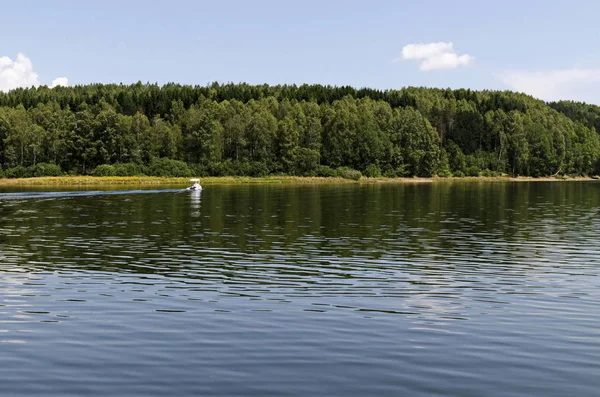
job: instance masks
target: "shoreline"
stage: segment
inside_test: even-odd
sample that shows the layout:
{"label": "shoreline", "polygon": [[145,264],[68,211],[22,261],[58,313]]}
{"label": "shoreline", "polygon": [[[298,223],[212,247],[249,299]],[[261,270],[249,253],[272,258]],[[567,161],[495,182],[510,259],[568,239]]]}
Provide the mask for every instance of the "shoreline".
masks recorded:
{"label": "shoreline", "polygon": [[[590,181],[600,179],[597,177],[542,177],[538,178],[528,177],[460,177],[404,178],[386,178],[382,177],[372,178],[362,177],[359,181],[334,177],[308,177],[286,176],[250,177],[208,177],[200,178],[203,185],[234,184],[329,184],[333,183],[342,184],[351,184],[400,183],[405,184],[414,183],[467,182],[547,182]],[[105,177],[83,176],[62,176],[60,177],[36,177],[30,178],[0,179],[0,186],[73,186],[108,185],[138,185],[142,186],[161,185],[179,185],[188,186],[190,178],[172,177],[150,177],[146,176],[132,177]]]}

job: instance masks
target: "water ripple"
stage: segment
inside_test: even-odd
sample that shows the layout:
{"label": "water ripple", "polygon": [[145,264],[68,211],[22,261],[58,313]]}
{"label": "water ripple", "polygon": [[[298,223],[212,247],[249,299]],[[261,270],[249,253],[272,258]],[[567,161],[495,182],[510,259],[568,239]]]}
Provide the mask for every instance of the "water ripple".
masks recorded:
{"label": "water ripple", "polygon": [[[190,395],[299,395],[482,395],[592,395],[600,386],[596,376],[600,369],[599,250],[595,242],[600,228],[600,198],[598,184],[522,184],[441,184],[422,186],[358,186],[214,187],[197,196],[172,190],[16,193],[0,194],[0,345],[5,353],[0,360],[3,389],[21,395],[51,394]],[[30,382],[30,373],[36,373],[39,384]]]}

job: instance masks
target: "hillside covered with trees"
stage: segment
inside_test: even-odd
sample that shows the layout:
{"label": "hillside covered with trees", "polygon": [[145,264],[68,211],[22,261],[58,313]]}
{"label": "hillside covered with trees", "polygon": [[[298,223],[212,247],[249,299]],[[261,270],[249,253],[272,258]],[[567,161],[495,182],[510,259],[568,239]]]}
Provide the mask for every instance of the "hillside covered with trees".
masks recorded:
{"label": "hillside covered with trees", "polygon": [[60,174],[189,176],[196,175],[243,175],[258,176],[276,174],[332,176],[338,174],[356,176],[355,170],[367,176],[464,176],[509,174],[514,176],[587,175],[600,174],[600,107],[572,102],[545,103],[528,96],[511,92],[413,88],[386,91],[315,85],[254,86],[245,84],[190,86],[171,84],[163,86],[139,83],[132,85],[92,85],[69,87],[19,89],[0,94],[0,178]]}

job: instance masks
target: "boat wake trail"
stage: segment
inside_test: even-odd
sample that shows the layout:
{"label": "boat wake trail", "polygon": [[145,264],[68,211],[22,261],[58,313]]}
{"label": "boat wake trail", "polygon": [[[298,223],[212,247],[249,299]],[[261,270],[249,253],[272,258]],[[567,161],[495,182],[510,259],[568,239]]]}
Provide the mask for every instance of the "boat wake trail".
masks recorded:
{"label": "boat wake trail", "polygon": [[23,192],[0,193],[0,200],[21,199],[55,198],[70,197],[92,196],[115,195],[144,194],[169,193],[178,193],[185,192],[185,190],[179,189],[160,189],[144,190],[141,189],[137,190],[104,190],[82,191],[61,191],[43,192],[39,191]]}

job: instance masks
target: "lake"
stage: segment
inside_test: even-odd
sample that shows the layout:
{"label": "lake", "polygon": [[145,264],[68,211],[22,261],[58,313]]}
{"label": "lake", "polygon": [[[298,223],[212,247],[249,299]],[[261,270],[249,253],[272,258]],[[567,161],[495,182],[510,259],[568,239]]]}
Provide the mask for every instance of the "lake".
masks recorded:
{"label": "lake", "polygon": [[414,184],[246,185],[206,187],[200,194],[170,190],[36,192],[15,188],[0,190],[0,395],[89,396],[403,396],[598,396],[600,382],[600,182],[455,182]]}

